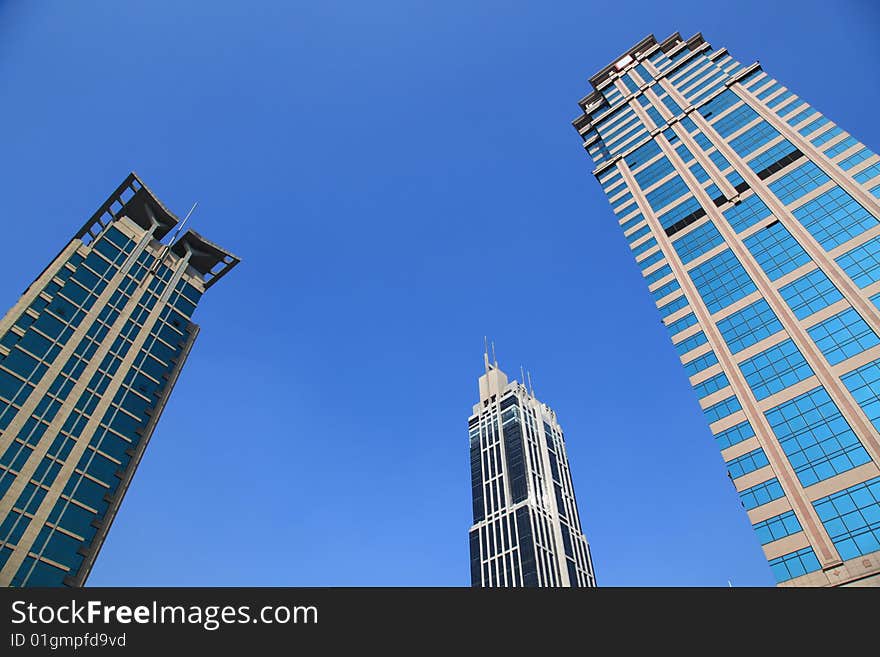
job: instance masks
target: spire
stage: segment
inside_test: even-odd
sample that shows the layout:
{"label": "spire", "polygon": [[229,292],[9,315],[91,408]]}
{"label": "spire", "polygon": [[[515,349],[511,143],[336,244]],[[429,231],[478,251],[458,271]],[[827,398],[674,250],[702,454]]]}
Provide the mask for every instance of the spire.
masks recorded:
{"label": "spire", "polygon": [[[488,340],[487,336],[484,336],[484,360],[485,370],[487,374],[492,368],[490,364],[489,357],[489,353]],[[493,345],[494,348],[494,342]],[[497,368],[497,362],[496,365]]]}

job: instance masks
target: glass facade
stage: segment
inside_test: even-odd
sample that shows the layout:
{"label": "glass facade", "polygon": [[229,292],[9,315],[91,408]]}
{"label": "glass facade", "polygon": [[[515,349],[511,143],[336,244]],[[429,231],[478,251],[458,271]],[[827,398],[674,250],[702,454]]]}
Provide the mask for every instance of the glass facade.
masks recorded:
{"label": "glass facade", "polygon": [[875,493],[880,463],[879,411],[880,313],[880,205],[873,190],[880,188],[880,157],[755,64],[743,65],[724,48],[715,49],[699,35],[684,40],[677,32],[662,42],[650,35],[589,80],[594,90],[579,103],[584,114],[573,121],[596,168],[594,172],[615,210],[617,224],[639,230],[629,244],[696,393],[727,468],[778,582],[785,585],[880,584],[880,550],[877,545]]}
{"label": "glass facade", "polygon": [[84,583],[199,329],[190,319],[206,288],[239,261],[189,230],[171,246],[160,242],[178,221],[132,173],[32,285],[0,323],[0,584],[7,586],[79,586]]}
{"label": "glass facade", "polygon": [[539,401],[521,383],[508,381],[504,373],[486,358],[486,375],[480,377],[480,400],[468,422],[474,523],[469,532],[472,587],[592,587],[596,585],[588,543],[582,531],[562,430],[552,409]]}

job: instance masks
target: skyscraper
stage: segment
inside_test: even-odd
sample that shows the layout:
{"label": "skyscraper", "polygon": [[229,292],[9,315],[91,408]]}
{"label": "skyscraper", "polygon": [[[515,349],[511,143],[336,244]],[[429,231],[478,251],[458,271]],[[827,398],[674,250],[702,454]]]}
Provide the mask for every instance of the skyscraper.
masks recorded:
{"label": "skyscraper", "polygon": [[469,532],[472,586],[477,587],[596,587],[589,546],[581,528],[562,430],[552,409],[540,401],[521,383],[509,380],[496,364],[490,364],[487,353],[485,357],[485,373],[479,379],[479,399],[468,422],[469,431],[474,523]]}
{"label": "skyscraper", "polygon": [[677,32],[660,43],[649,35],[591,78],[592,92],[579,102],[584,114],[573,122],[595,164],[594,174],[607,195],[687,373],[775,577],[781,585],[880,585],[880,293],[880,158],[755,64],[742,65],[723,48],[715,50],[699,34],[685,41]]}
{"label": "skyscraper", "polygon": [[77,233],[0,322],[0,586],[82,586],[86,580],[200,328],[189,320],[203,293],[240,261],[236,257],[189,229],[170,244],[159,243],[179,221],[134,174],[130,175]]}

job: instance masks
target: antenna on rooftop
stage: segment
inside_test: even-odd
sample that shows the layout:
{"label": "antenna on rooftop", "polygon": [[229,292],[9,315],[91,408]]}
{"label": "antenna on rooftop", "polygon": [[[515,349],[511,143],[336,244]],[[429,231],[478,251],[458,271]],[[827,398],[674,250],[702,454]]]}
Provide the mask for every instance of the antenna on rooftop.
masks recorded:
{"label": "antenna on rooftop", "polygon": [[488,340],[487,336],[484,336],[484,363],[487,374],[491,368],[489,360],[489,353]]}
{"label": "antenna on rooftop", "polygon": [[531,396],[534,397],[534,395],[531,378],[530,371],[527,371],[528,382],[529,390]]}
{"label": "antenna on rooftop", "polygon": [[495,350],[495,346],[494,339],[491,344],[492,348],[492,358],[494,365],[495,369],[498,369],[497,356],[496,358]]}
{"label": "antenna on rooftop", "polygon": [[150,274],[155,274],[159,267],[164,261],[166,257],[179,235],[184,226],[198,205],[198,201],[196,201],[178,226],[174,234],[167,244],[163,246],[161,253],[157,258],[149,273]]}

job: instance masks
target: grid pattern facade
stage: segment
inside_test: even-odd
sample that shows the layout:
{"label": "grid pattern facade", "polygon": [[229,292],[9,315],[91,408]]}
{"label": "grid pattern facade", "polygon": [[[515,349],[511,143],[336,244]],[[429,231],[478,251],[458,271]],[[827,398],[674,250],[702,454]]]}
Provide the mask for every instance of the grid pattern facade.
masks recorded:
{"label": "grid pattern facade", "polygon": [[[152,432],[199,330],[190,320],[207,284],[199,270],[211,261],[189,231],[173,246],[158,242],[177,222],[133,174],[108,202],[109,211],[99,211],[37,279],[0,323],[0,586],[80,586],[85,582]],[[231,255],[225,265],[238,263]]]}
{"label": "grid pattern facade", "polygon": [[563,434],[553,410],[539,401],[521,384],[515,381],[508,383],[506,375],[487,362],[487,372],[480,380],[481,399],[468,423],[472,482],[473,524],[469,532],[472,587],[596,587],[589,546],[582,531]]}
{"label": "grid pattern facade", "polygon": [[[878,390],[867,384],[880,357],[880,314],[872,299],[880,299],[880,207],[875,190],[880,188],[880,157],[755,64],[744,65],[723,48],[715,49],[699,35],[684,40],[677,32],[662,42],[650,35],[592,78],[593,91],[579,102],[583,113],[574,123],[596,167],[594,173],[623,225],[636,215],[647,224],[633,250],[697,396],[776,579],[783,585],[880,584],[880,556],[874,534],[833,516],[829,500],[848,500],[851,490],[863,498],[880,473],[880,436],[877,429]],[[656,294],[660,286],[677,294],[674,307]],[[667,272],[662,279],[651,278],[661,267]],[[876,503],[864,502],[870,518]]]}

